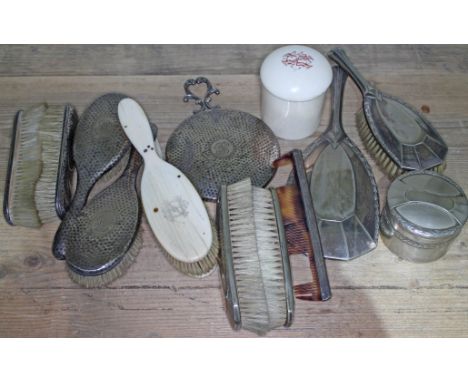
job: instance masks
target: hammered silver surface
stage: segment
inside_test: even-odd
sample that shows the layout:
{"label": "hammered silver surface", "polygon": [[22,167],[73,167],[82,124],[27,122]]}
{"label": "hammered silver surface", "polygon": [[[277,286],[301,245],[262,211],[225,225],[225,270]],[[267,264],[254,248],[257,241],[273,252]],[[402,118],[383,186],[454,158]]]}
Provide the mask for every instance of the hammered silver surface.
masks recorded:
{"label": "hammered silver surface", "polygon": [[166,160],[181,170],[191,181],[205,200],[216,200],[220,186],[224,184],[228,185],[250,177],[253,185],[259,187],[264,187],[274,175],[275,171],[271,164],[280,156],[280,148],[277,140],[270,128],[261,120],[246,112],[216,108],[209,111],[202,111],[183,121],[170,137],[166,147]]}
{"label": "hammered silver surface", "polygon": [[91,189],[97,181],[101,177],[118,163],[129,150],[131,145],[122,129],[118,118],[117,111],[118,104],[126,95],[114,93],[109,93],[98,98],[85,110],[81,116],[75,131],[73,143],[73,158],[78,174],[77,188],[72,200],[71,209],[79,210],[85,205],[87,197]]}
{"label": "hammered silver surface", "polygon": [[138,154],[134,152],[128,167],[118,180],[95,196],[78,214],[67,214],[59,234],[65,247],[66,259],[68,265],[76,272],[87,275],[98,274],[105,272],[117,264],[128,250],[136,235],[141,217],[140,207],[136,187],[136,177],[142,162]]}
{"label": "hammered silver surface", "polygon": [[[121,183],[134,182],[132,170],[136,165],[136,158],[129,164],[131,144],[122,129],[117,113],[119,101],[127,96],[122,94],[110,93],[97,98],[83,113],[76,128],[73,144],[73,159],[75,163],[78,175],[77,186],[70,205],[55,236],[52,250],[55,257],[61,260],[67,259],[71,256],[70,264],[76,263],[77,272],[93,269],[89,262],[94,262],[94,272],[98,271],[96,264],[104,264],[107,255],[116,261],[118,255],[123,255],[125,251],[118,251],[113,247],[107,247],[110,243],[115,241],[114,245],[123,250],[126,240],[125,229],[125,224],[131,224],[121,218],[120,213],[131,215],[133,219],[139,213],[132,196],[134,191],[128,183],[125,188]],[[97,182],[106,177],[122,166],[129,166],[126,171],[119,179],[97,195],[87,204],[88,197]],[[157,136],[157,127],[152,124],[153,135]],[[114,235],[123,235],[119,240],[114,239]],[[129,198],[120,203],[121,198]],[[106,264],[107,268],[113,264]],[[108,248],[110,252],[104,251]]]}

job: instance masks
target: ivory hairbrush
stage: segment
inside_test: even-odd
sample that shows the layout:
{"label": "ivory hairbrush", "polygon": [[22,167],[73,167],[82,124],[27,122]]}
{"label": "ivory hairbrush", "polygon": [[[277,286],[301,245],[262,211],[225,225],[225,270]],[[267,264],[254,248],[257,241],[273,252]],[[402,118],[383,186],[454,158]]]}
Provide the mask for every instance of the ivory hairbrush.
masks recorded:
{"label": "ivory hairbrush", "polygon": [[168,256],[169,262],[182,272],[194,276],[203,276],[210,272],[216,264],[218,251],[217,236],[213,232],[213,228],[203,201],[192,184],[182,172],[159,157],[156,153],[151,133],[150,125],[144,111],[136,101],[127,98],[120,101],[118,108],[118,114],[123,129],[127,136],[144,160],[144,170],[141,181],[141,196],[146,216],[155,236]]}

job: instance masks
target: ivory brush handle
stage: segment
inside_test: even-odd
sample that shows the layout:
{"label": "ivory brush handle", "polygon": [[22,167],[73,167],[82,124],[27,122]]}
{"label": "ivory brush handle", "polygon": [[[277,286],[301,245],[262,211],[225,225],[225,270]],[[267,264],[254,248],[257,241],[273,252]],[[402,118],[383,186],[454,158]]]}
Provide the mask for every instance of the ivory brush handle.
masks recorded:
{"label": "ivory brush handle", "polygon": [[144,111],[138,103],[132,99],[126,98],[119,102],[118,109],[118,116],[125,133],[135,148],[144,159],[146,161],[148,156],[154,156],[151,154],[156,154],[154,146],[154,141],[149,121]]}

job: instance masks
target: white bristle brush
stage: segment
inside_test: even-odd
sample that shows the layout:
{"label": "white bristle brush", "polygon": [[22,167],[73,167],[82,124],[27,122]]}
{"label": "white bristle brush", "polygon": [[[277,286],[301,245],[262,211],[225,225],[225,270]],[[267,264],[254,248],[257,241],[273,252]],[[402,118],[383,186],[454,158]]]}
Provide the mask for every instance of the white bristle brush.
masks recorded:
{"label": "white bristle brush", "polygon": [[222,186],[220,194],[220,226],[222,241],[222,264],[221,269],[223,281],[230,317],[235,329],[243,328],[262,335],[271,329],[284,325],[291,325],[293,305],[291,285],[285,281],[285,273],[290,271],[284,269],[284,260],[288,261],[287,252],[280,241],[273,199],[271,191],[251,186],[250,178],[228,186]]}

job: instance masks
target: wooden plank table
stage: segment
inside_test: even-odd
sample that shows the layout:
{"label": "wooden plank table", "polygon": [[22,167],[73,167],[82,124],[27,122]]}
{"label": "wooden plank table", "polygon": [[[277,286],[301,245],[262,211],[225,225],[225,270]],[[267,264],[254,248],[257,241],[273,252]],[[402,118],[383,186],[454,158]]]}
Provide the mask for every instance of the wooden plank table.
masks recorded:
{"label": "wooden plank table", "polygon": [[[165,260],[146,222],[142,225],[144,245],[136,262],[124,276],[106,288],[90,290],[81,288],[70,281],[63,262],[53,259],[50,249],[57,224],[49,224],[37,230],[9,226],[0,218],[0,336],[51,337],[59,336],[188,337],[244,337],[253,335],[247,331],[232,332],[225,313],[218,271],[203,280],[189,278],[175,271]],[[97,96],[110,91],[124,92],[137,99],[160,128],[159,138],[163,146],[178,123],[191,114],[191,107],[182,102],[183,81],[194,76],[207,75],[223,93],[214,101],[226,108],[238,109],[259,115],[260,90],[258,72],[262,60],[275,46],[179,46],[0,46],[0,189],[3,193],[13,116],[16,110],[40,101],[73,103],[80,113]],[[334,297],[330,301],[322,303],[297,302],[295,319],[291,328],[279,328],[267,335],[281,337],[468,336],[468,231],[466,227],[443,259],[429,264],[414,264],[401,260],[387,250],[381,241],[374,252],[350,262],[326,261]],[[430,111],[428,116],[449,146],[447,174],[468,191],[468,46],[345,46],[358,68],[384,91],[401,97],[419,109],[425,104]],[[359,107],[361,97],[356,86],[349,81],[345,93],[343,120],[347,133],[362,148],[354,122],[354,113]],[[366,153],[378,182],[382,202],[389,183]],[[299,142],[280,141],[283,152],[292,148],[305,148],[318,134]],[[327,100],[319,132],[323,131],[329,120],[329,98]],[[284,183],[286,174],[280,173],[273,181],[273,186]],[[332,46],[318,46],[319,51],[326,52]]]}

